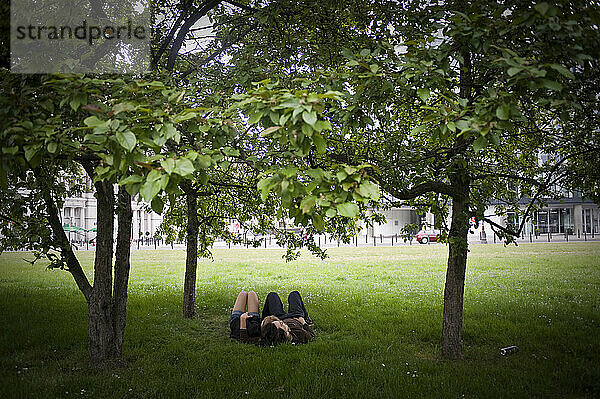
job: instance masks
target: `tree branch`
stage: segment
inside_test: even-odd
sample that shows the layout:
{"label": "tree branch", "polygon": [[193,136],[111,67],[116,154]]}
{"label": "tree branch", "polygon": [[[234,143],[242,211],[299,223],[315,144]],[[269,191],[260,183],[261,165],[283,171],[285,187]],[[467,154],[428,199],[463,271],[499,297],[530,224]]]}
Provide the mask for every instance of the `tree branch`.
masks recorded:
{"label": "tree branch", "polygon": [[455,189],[449,185],[444,183],[432,181],[420,184],[408,189],[400,189],[385,183],[379,183],[383,188],[397,200],[409,200],[430,192],[440,193],[452,197],[458,195]]}
{"label": "tree branch", "polygon": [[187,18],[179,30],[171,48],[166,66],[167,70],[172,71],[174,66],[177,55],[189,30],[198,20],[204,16],[211,10],[221,3],[222,0],[207,0],[203,5],[198,8],[191,16]]}
{"label": "tree branch", "polygon": [[259,10],[242,4],[232,0],[224,0],[225,2],[249,12],[253,12],[252,13],[259,11]]}
{"label": "tree branch", "polygon": [[[48,188],[42,189],[42,196],[48,212],[48,220],[55,239],[61,251],[62,258],[66,261],[67,271],[71,273],[78,287],[88,302],[92,293],[92,288],[79,262],[74,253],[62,226],[59,216],[59,212],[55,202]],[[37,179],[43,179],[39,170],[34,170]]]}

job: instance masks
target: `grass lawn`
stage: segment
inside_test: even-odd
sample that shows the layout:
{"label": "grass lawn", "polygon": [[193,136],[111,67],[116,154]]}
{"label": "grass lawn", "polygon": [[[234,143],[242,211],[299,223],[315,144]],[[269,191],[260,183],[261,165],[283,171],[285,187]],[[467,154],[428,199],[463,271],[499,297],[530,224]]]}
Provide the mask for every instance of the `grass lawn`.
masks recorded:
{"label": "grass lawn", "polygon": [[[472,245],[467,268],[464,311],[464,362],[451,362],[440,360],[442,305],[447,249],[445,245],[348,248],[329,249],[330,258],[324,261],[306,255],[291,263],[283,262],[280,250],[217,250],[213,260],[200,260],[197,285],[197,305],[201,317],[190,321],[180,317],[185,253],[181,251],[133,251],[124,352],[127,364],[115,370],[95,370],[87,367],[87,312],[85,302],[68,272],[47,270],[42,262],[33,266],[21,261],[28,253],[7,253],[0,257],[0,398],[59,397],[145,398],[156,397],[206,398],[411,397],[455,398],[508,397],[579,398],[600,396],[600,242],[591,243],[525,244],[518,246]],[[316,339],[307,345],[260,348],[228,340],[228,318],[237,292],[254,288],[262,302],[269,291],[279,291],[285,301],[288,292],[298,288],[315,323]],[[90,276],[94,253],[79,252],[78,256]],[[499,348],[517,344],[519,353],[502,357]]]}

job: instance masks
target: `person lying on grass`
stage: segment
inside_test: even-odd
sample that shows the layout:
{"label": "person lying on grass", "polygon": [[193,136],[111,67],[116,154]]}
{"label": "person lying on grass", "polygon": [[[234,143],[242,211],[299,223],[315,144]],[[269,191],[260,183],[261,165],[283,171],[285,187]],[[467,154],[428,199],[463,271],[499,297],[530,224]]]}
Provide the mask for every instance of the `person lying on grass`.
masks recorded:
{"label": "person lying on grass", "polygon": [[257,294],[253,291],[246,292],[242,290],[237,297],[230,318],[230,337],[244,343],[251,343],[256,344],[259,342],[261,334],[261,320],[259,312],[259,304]]}
{"label": "person lying on grass", "polygon": [[283,305],[278,294],[274,292],[268,294],[262,313],[261,334],[260,344],[263,345],[273,346],[285,342],[290,342],[294,344],[304,344],[310,341],[315,335],[310,326],[314,324],[313,323],[307,312],[302,299],[298,291],[292,291],[288,297],[288,313],[284,312]]}

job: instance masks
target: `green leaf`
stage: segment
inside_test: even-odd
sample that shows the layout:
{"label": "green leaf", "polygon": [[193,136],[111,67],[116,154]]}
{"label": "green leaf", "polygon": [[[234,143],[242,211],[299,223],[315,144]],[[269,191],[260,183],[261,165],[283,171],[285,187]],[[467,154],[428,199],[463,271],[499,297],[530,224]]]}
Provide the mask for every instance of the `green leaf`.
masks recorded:
{"label": "green leaf", "polygon": [[279,171],[279,173],[287,178],[294,177],[296,176],[298,172],[298,168],[294,166],[290,166],[288,167],[283,169]]}
{"label": "green leaf", "polygon": [[113,111],[114,115],[117,115],[122,112],[134,111],[136,110],[136,106],[128,102],[127,102],[117,104],[113,107]]}
{"label": "green leaf", "polygon": [[302,132],[305,136],[310,137],[312,137],[313,133],[313,128],[307,124],[302,124]]}
{"label": "green leaf", "polygon": [[456,126],[456,127],[461,130],[461,132],[465,131],[470,129],[470,125],[467,120],[461,119],[455,122]]}
{"label": "green leaf", "polygon": [[151,204],[152,209],[158,214],[161,214],[163,210],[164,206],[163,200],[162,200],[160,196],[157,196],[152,199]]}
{"label": "green leaf", "polygon": [[168,158],[162,161],[161,160],[161,165],[167,174],[172,174],[175,168],[175,160],[172,158]]}
{"label": "green leaf", "polygon": [[117,130],[116,136],[117,140],[121,146],[130,152],[134,149],[137,143],[137,140],[134,134],[134,133],[129,130],[127,130],[123,132]]}
{"label": "green leaf", "polygon": [[349,175],[343,170],[341,170],[336,173],[336,177],[339,182],[341,182]]}
{"label": "green leaf", "polygon": [[280,127],[282,126],[272,126],[264,130],[261,134],[261,135],[265,136],[282,128]]}
{"label": "green leaf", "polygon": [[132,175],[121,179],[118,184],[121,185],[128,185],[137,183],[141,183],[143,181],[143,177],[140,175]]}
{"label": "green leaf", "polygon": [[260,111],[257,111],[250,116],[248,122],[250,125],[254,125],[258,123],[262,117],[263,115],[264,114]]}
{"label": "green leaf", "polygon": [[36,155],[39,150],[40,149],[36,146],[25,146],[24,149],[25,157],[27,161],[31,161],[35,155]]}
{"label": "green leaf", "polygon": [[492,132],[487,135],[488,140],[492,142],[495,145],[499,145],[500,143],[500,139],[499,135],[495,132]]}
{"label": "green leaf", "polygon": [[479,152],[480,151],[486,147],[488,143],[488,141],[485,136],[480,136],[479,138],[475,140],[473,144],[473,148],[475,152]]}
{"label": "green leaf", "polygon": [[200,155],[197,157],[197,161],[200,167],[205,170],[210,168],[212,164],[213,161],[211,157],[207,155]]}
{"label": "green leaf", "polygon": [[337,214],[337,210],[334,208],[330,208],[326,211],[326,215],[328,218],[332,218],[336,216]]}
{"label": "green leaf", "polygon": [[550,67],[554,69],[564,76],[570,79],[575,79],[575,77],[571,71],[563,66],[559,64],[551,64]]}
{"label": "green leaf", "polygon": [[86,134],[84,137],[84,142],[91,142],[99,144],[102,144],[106,142],[107,138],[105,135],[95,134]]}
{"label": "green leaf", "polygon": [[364,198],[368,198],[377,201],[380,197],[381,194],[378,185],[370,181],[366,180],[361,183],[357,190],[360,195]]}
{"label": "green leaf", "polygon": [[280,186],[281,184],[281,191],[282,195],[288,193],[288,189],[290,186],[290,182],[287,180],[282,180]]}
{"label": "green leaf", "polygon": [[318,232],[323,231],[324,227],[324,224],[323,219],[320,215],[316,214],[314,216],[313,214],[312,221],[313,225],[317,230]]}
{"label": "green leaf", "polygon": [[559,82],[554,81],[547,79],[541,79],[541,81],[542,85],[548,89],[555,91],[561,91],[563,87]]}
{"label": "green leaf", "polygon": [[195,118],[198,115],[194,112],[187,112],[187,113],[180,115],[176,115],[173,119],[173,120],[175,123],[179,123],[187,120]]}
{"label": "green leaf", "polygon": [[85,118],[84,121],[85,125],[88,126],[93,127],[101,125],[105,122],[101,120],[100,120],[96,115]]}
{"label": "green leaf", "polygon": [[510,113],[510,109],[509,105],[505,104],[500,105],[502,106],[497,107],[496,112],[496,117],[501,120],[508,120],[510,116],[509,113]]}
{"label": "green leaf", "polygon": [[57,148],[57,143],[55,142],[50,142],[47,147],[49,153],[54,154],[56,152]]}
{"label": "green leaf", "polygon": [[177,130],[172,123],[164,123],[161,129],[166,139],[170,139],[176,136],[177,132]]}
{"label": "green leaf", "polygon": [[331,130],[332,128],[332,126],[330,122],[325,120],[318,120],[314,125],[314,129],[318,132],[320,132],[324,130]]}
{"label": "green leaf", "polygon": [[420,88],[416,90],[419,97],[420,97],[422,101],[426,101],[430,96],[430,92],[429,88]]}
{"label": "green leaf", "polygon": [[423,131],[427,128],[428,125],[426,124],[422,124],[412,129],[411,132],[413,134],[417,134]]}
{"label": "green leaf", "polygon": [[199,173],[200,183],[201,181],[202,185],[206,185],[207,184],[209,180],[209,176],[208,175],[204,170],[200,170]]}
{"label": "green leaf", "polygon": [[159,170],[155,169],[152,169],[149,173],[146,178],[146,181],[155,181],[160,179],[162,174]]}
{"label": "green leaf", "polygon": [[507,72],[510,77],[511,75],[511,77],[517,74],[522,71],[523,71],[523,68],[519,67],[510,67]]}
{"label": "green leaf", "polygon": [[77,110],[81,104],[83,104],[88,101],[87,100],[87,95],[84,93],[78,92],[73,95],[71,100],[69,104],[73,110],[73,111],[77,111]]}
{"label": "green leaf", "polygon": [[312,137],[312,139],[318,153],[323,155],[326,151],[326,143],[323,137],[320,133],[315,132]]}
{"label": "green leaf", "polygon": [[339,211],[340,215],[351,218],[355,217],[358,214],[359,210],[358,206],[356,204],[349,202],[345,202],[347,203],[338,204],[337,207],[338,212]]}
{"label": "green leaf", "polygon": [[269,177],[270,178],[265,178],[259,181],[257,185],[258,188],[261,192],[261,196],[262,202],[266,200],[270,191],[275,185],[276,184],[273,178]]}
{"label": "green leaf", "polygon": [[302,113],[302,117],[304,121],[305,122],[311,126],[314,127],[314,125],[317,121],[317,115],[315,111],[309,111],[311,112],[305,111]]}
{"label": "green leaf", "polygon": [[189,159],[183,158],[175,161],[175,165],[174,172],[178,174],[183,177],[190,176],[195,170],[195,169],[192,163]]}
{"label": "green leaf", "polygon": [[151,202],[154,198],[161,190],[161,183],[158,179],[153,181],[147,181],[141,186],[140,190],[140,194],[146,202]]}
{"label": "green leaf", "polygon": [[313,195],[310,195],[306,197],[301,201],[300,206],[302,213],[308,213],[314,206],[316,202],[317,197]]}

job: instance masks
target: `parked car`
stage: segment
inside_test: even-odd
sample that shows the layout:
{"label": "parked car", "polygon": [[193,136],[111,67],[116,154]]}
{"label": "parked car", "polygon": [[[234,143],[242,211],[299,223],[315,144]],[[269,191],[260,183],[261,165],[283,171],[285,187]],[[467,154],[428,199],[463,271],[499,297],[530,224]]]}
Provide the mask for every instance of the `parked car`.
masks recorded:
{"label": "parked car", "polygon": [[440,234],[440,230],[420,230],[416,235],[416,239],[419,243],[423,244],[427,244],[429,242],[437,242],[439,238]]}

